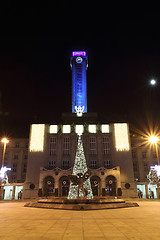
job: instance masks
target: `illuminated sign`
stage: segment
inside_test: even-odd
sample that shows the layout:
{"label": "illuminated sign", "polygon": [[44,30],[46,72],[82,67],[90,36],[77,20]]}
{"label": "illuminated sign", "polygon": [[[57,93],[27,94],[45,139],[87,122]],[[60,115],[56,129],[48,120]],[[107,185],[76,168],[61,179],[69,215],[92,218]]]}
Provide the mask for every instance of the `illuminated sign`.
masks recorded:
{"label": "illuminated sign", "polygon": [[86,56],[86,52],[84,51],[74,51],[76,52],[72,52],[72,56]]}
{"label": "illuminated sign", "polygon": [[43,152],[44,146],[44,141],[45,125],[43,124],[32,124],[31,127],[30,145],[29,149],[31,153],[32,152]]}
{"label": "illuminated sign", "polygon": [[128,127],[126,123],[117,123],[119,124],[114,124],[115,139],[115,143],[116,151],[129,151],[130,148],[129,143]]}

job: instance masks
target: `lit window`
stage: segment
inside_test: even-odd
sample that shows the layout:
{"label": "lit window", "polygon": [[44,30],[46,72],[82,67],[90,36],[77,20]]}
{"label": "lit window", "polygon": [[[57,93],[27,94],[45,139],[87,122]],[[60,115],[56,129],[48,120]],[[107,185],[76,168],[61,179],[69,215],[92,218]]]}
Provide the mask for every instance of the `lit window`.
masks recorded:
{"label": "lit window", "polygon": [[55,133],[53,134],[57,134],[58,130],[58,126],[56,125],[50,125],[50,128],[49,133],[51,134]]}
{"label": "lit window", "polygon": [[92,124],[91,123],[88,127],[88,131],[91,133],[96,133],[96,125]]}
{"label": "lit window", "polygon": [[109,133],[109,125],[107,124],[103,124],[102,126],[101,124],[101,129],[102,133]]}
{"label": "lit window", "polygon": [[83,125],[76,125],[75,128],[75,132],[80,135],[82,134],[84,130]]}
{"label": "lit window", "polygon": [[115,138],[115,143],[116,151],[129,151],[130,147],[129,146],[129,140],[128,131],[128,127],[126,123],[117,123],[119,124],[114,124]]}
{"label": "lit window", "polygon": [[30,148],[30,152],[43,152],[44,145],[44,141],[45,125],[43,124],[32,124],[31,126],[31,130],[30,145],[29,150]]}
{"label": "lit window", "polygon": [[71,131],[71,126],[69,125],[63,125],[63,131],[62,129],[63,133],[70,133]]}

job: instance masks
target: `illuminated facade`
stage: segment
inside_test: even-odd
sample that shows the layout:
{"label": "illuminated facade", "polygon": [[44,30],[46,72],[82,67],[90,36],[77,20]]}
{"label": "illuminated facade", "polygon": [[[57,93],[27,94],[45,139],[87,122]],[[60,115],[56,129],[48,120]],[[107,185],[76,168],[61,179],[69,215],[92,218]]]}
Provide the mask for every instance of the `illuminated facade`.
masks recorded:
{"label": "illuminated facade", "polygon": [[71,62],[72,76],[72,113],[76,113],[74,112],[80,113],[82,112],[87,113],[87,88],[86,75],[86,71],[88,67],[88,59],[87,55],[85,51],[74,51],[76,52],[72,52]]}
{"label": "illuminated facade", "polygon": [[[129,136],[128,123],[100,123],[96,113],[87,113],[87,94],[86,71],[88,67],[88,59],[86,51],[73,51],[71,57],[72,81],[72,113],[65,114],[62,118],[62,123],[57,124],[53,122],[53,124],[35,124],[31,125],[27,173],[24,188],[24,198],[34,198],[38,196],[64,196],[75,199],[78,195],[82,197],[85,193],[88,199],[94,196],[120,196],[122,191],[122,196],[127,197],[137,197],[136,188],[134,180],[132,158]],[[74,175],[83,177],[87,173],[87,169],[89,169],[90,176],[83,185],[84,189],[77,189],[78,185],[71,183],[68,175]],[[86,190],[87,194],[82,191]]]}

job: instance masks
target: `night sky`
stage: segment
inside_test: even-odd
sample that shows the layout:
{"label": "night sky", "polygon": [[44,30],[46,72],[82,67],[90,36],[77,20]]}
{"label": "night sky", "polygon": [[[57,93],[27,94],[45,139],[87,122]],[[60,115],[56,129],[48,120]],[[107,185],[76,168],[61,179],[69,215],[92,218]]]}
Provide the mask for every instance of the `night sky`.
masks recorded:
{"label": "night sky", "polygon": [[[151,22],[145,18],[122,19],[118,18],[110,21],[106,20],[106,23],[97,32],[94,25],[89,22],[85,29],[81,30],[81,24],[79,24],[70,17],[67,22],[62,21],[61,17],[53,13],[48,6],[39,10],[35,9],[23,9],[24,11],[19,11],[11,5],[9,10],[3,11],[1,26],[0,53],[0,91],[1,95],[0,110],[0,131],[1,135],[6,134],[10,136],[27,136],[29,132],[29,125],[34,122],[45,123],[60,123],[62,112],[71,112],[71,84],[72,84],[70,64],[70,55],[73,50],[85,50],[88,54],[89,67],[87,73],[88,103],[88,112],[98,112],[100,121],[112,122],[128,121],[131,125],[139,127],[144,124],[146,126],[150,120],[153,124],[160,122],[160,40],[155,15]],[[156,86],[152,86],[148,83],[153,77],[157,82]],[[65,6],[58,5],[58,10],[65,12]],[[76,27],[79,31],[73,32]]]}

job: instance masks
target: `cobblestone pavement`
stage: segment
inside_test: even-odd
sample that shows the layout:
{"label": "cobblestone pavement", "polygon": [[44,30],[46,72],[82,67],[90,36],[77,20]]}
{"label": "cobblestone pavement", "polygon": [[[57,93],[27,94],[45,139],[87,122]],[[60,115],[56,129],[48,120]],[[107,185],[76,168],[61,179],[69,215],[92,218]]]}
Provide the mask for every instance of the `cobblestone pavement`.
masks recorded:
{"label": "cobblestone pavement", "polygon": [[0,240],[17,240],[21,239],[26,240],[52,240],[56,239],[71,240],[89,240],[109,239],[113,240],[133,239],[137,240],[141,239],[145,240],[160,239],[160,201],[152,200],[145,201],[141,200],[142,201],[137,201],[140,207],[119,209],[105,210],[83,211],[57,210],[30,208],[23,207],[25,203],[24,201],[5,202],[3,201],[0,202]]}

